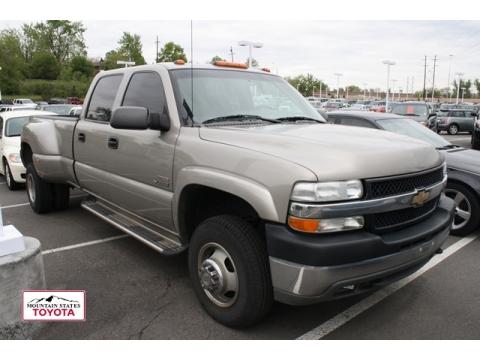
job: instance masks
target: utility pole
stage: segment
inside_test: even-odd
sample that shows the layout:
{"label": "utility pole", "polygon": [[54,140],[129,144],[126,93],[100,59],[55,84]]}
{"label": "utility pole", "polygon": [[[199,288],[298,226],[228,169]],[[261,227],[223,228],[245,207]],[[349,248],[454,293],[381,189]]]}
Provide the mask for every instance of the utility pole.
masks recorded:
{"label": "utility pole", "polygon": [[231,57],[231,61],[234,62],[234,55],[233,48],[231,45],[230,50],[230,52],[229,50]]}
{"label": "utility pole", "polygon": [[412,75],[411,82],[411,87],[410,91],[411,91],[413,97],[415,97],[414,86],[414,78]]}
{"label": "utility pole", "polygon": [[406,89],[405,94],[406,96],[405,95],[405,100],[408,100],[409,86],[409,77],[407,75]]}
{"label": "utility pole", "polygon": [[156,43],[156,52],[155,63],[158,63],[159,61],[158,55],[159,53],[159,40],[158,35],[157,35],[155,43]]}
{"label": "utility pole", "polygon": [[423,91],[423,99],[425,102],[426,98],[426,77],[427,61],[427,57],[425,54],[424,67],[424,74]]}
{"label": "utility pole", "polygon": [[435,82],[435,75],[436,69],[437,55],[435,55],[434,58],[433,71],[432,88],[432,95],[431,100],[432,104],[434,102],[434,98]]}
{"label": "utility pole", "polygon": [[447,85],[448,89],[448,93],[449,103],[451,100],[451,93],[452,95],[450,82],[451,74],[451,64],[453,56],[451,53],[449,56],[449,61],[448,78],[448,83]]}

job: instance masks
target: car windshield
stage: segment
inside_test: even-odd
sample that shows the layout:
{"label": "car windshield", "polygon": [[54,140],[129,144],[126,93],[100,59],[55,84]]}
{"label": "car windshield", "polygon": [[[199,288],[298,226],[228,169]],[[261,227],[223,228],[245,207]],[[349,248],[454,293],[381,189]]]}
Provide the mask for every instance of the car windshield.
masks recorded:
{"label": "car windshield", "polygon": [[429,143],[437,148],[444,148],[450,146],[451,144],[440,136],[412,119],[393,118],[391,119],[385,119],[377,120],[377,124],[379,124],[385,130],[415,138]]}
{"label": "car windshield", "polygon": [[427,115],[427,105],[425,104],[395,104],[392,109],[392,113],[399,115],[410,116],[419,116],[426,117]]}
{"label": "car windshield", "polygon": [[45,106],[41,109],[43,110],[52,112],[58,115],[69,115],[70,111],[73,107],[74,106],[68,105],[53,105],[51,106]]}
{"label": "car windshield", "polygon": [[314,107],[286,82],[281,78],[273,75],[240,71],[200,69],[193,70],[187,69],[183,70],[171,70],[170,74],[174,88],[177,105],[181,112],[181,117],[185,120],[189,118],[195,123],[200,124],[210,120],[223,119],[230,121],[248,121],[255,117],[260,121],[264,119],[299,118],[309,118],[324,121]]}
{"label": "car windshield", "polygon": [[23,104],[33,104],[33,101],[29,99],[20,99],[19,102]]}
{"label": "car windshield", "polygon": [[27,116],[25,117],[19,117],[11,118],[6,121],[5,136],[9,137],[20,136],[22,132],[24,125],[28,123],[30,118]]}

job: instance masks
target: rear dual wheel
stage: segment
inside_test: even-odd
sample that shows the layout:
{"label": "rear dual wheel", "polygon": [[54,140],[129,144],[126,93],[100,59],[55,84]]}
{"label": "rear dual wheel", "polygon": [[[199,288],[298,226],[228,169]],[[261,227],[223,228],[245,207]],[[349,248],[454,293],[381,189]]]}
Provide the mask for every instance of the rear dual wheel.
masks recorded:
{"label": "rear dual wheel", "polygon": [[53,210],[64,210],[68,208],[69,202],[69,189],[68,185],[62,184],[55,184],[47,182],[41,178],[40,178],[32,164],[27,164],[26,183],[27,193],[30,205],[35,212],[40,214],[49,212]]}

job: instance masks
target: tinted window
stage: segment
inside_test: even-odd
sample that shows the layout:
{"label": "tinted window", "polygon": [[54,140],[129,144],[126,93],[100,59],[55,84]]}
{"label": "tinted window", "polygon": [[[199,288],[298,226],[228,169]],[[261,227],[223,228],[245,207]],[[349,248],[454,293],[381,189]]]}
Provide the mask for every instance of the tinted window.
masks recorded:
{"label": "tinted window", "polygon": [[342,125],[353,126],[369,128],[376,128],[376,127],[366,120],[358,118],[348,117],[336,117],[335,119],[335,123],[338,124]]}
{"label": "tinted window", "polygon": [[451,117],[465,117],[465,113],[462,111],[454,111],[451,113]]}
{"label": "tinted window", "polygon": [[122,79],[122,75],[105,76],[99,80],[96,85],[92,95],[87,113],[87,119],[109,122],[112,112],[112,108],[120,83]]}
{"label": "tinted window", "polygon": [[122,106],[131,106],[144,107],[148,109],[150,113],[162,113],[166,102],[162,82],[160,76],[154,72],[141,72],[133,75],[128,85],[128,87],[123,100]]}

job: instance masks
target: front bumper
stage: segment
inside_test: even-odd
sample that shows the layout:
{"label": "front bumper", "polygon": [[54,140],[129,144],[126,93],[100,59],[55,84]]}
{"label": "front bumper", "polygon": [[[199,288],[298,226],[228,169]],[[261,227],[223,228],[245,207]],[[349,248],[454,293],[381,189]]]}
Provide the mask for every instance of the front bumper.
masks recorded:
{"label": "front bumper", "polygon": [[454,202],[442,195],[437,209],[426,219],[421,222],[400,230],[379,235],[361,231],[323,235],[306,235],[293,232],[283,225],[267,224],[266,229],[267,244],[269,253],[271,274],[276,300],[287,304],[302,305],[353,295],[376,288],[406,276],[423,266],[439,249],[448,237],[453,217]]}

